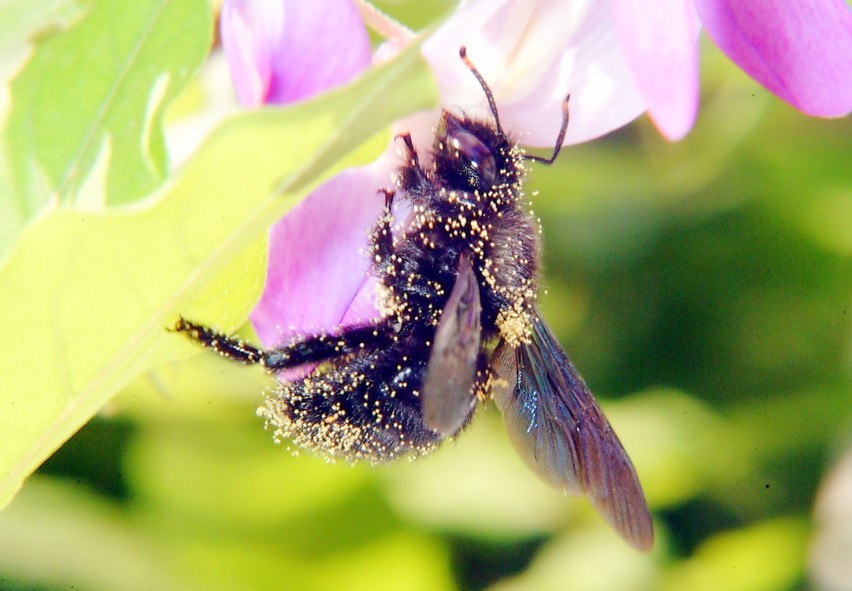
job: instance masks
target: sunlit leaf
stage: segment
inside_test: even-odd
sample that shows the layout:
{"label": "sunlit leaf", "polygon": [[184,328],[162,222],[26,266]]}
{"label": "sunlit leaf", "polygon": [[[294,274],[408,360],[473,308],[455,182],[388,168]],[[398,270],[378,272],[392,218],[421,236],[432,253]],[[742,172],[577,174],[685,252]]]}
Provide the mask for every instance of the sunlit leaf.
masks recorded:
{"label": "sunlit leaf", "polygon": [[[133,207],[101,213],[58,211],[41,218],[25,232],[0,273],[0,332],[6,336],[0,349],[0,373],[3,385],[0,426],[0,501],[5,503],[29,473],[100,408],[124,384],[147,369],[189,348],[189,342],[165,332],[178,313],[216,319],[226,331],[243,321],[263,285],[265,229],[326,176],[347,153],[394,120],[413,109],[428,107],[434,100],[431,78],[415,48],[386,66],[371,72],[341,92],[287,110],[254,112],[235,118],[221,127],[163,193]],[[377,151],[374,145],[362,158],[374,158]]]}
{"label": "sunlit leaf", "polygon": [[[31,40],[35,41],[43,32],[67,27],[84,13],[84,2],[80,0],[30,0],[24,3],[17,0],[0,0],[0,53],[14,52],[16,48],[25,54],[27,50],[24,46]],[[4,55],[7,60],[9,55]]]}
{"label": "sunlit leaf", "polygon": [[72,208],[96,211],[108,205],[133,202],[151,191],[166,178],[167,164],[161,121],[167,103],[178,93],[209,51],[213,25],[207,0],[157,0],[153,2],[110,2],[106,0],[92,0],[82,4],[84,15],[66,29],[43,35],[24,67],[12,83],[3,150],[9,189],[0,206],[0,254],[5,253],[20,230],[46,208]]}

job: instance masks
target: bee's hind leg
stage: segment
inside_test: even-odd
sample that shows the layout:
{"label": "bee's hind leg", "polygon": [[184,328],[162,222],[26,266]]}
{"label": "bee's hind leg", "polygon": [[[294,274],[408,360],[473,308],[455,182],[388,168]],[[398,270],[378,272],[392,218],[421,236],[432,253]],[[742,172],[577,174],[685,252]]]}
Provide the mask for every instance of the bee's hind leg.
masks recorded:
{"label": "bee's hind leg", "polygon": [[300,338],[285,346],[262,351],[264,365],[273,372],[294,368],[310,363],[317,363],[389,346],[393,341],[392,332],[389,324],[385,319],[374,323],[344,328],[338,332],[314,335]]}
{"label": "bee's hind leg", "polygon": [[263,350],[240,339],[230,337],[209,327],[189,321],[181,317],[172,330],[184,333],[191,339],[229,359],[245,365],[262,364],[272,373],[312,363],[317,363],[364,351],[388,346],[392,341],[392,335],[388,322],[383,320],[370,324],[345,328],[337,333],[324,333],[300,338],[284,346]]}
{"label": "bee's hind leg", "polygon": [[189,338],[228,359],[246,365],[262,363],[264,356],[263,351],[240,339],[233,338],[206,326],[192,322],[180,317],[171,331],[185,333]]}

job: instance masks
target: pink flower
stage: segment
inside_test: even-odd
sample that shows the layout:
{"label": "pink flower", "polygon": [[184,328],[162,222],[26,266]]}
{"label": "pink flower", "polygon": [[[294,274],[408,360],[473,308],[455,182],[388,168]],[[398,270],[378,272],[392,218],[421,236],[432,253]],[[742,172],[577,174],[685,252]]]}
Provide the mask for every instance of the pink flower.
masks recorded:
{"label": "pink flower", "polygon": [[842,116],[852,111],[852,12],[843,0],[659,0],[650,3],[639,0],[612,0],[618,33],[650,115],[664,135],[671,140],[681,139],[689,130],[695,118],[698,95],[698,59],[695,40],[700,22],[709,36],[727,56],[753,78],[779,97],[806,114],[825,117]]}
{"label": "pink flower", "polygon": [[468,55],[487,81],[495,97],[504,126],[526,146],[552,147],[561,119],[561,104],[567,93],[571,92],[571,120],[565,144],[588,141],[623,126],[637,117],[645,110],[644,102],[635,83],[616,34],[613,14],[608,4],[592,0],[540,0],[533,2],[505,1],[464,1],[458,11],[423,44],[423,52],[434,71],[441,93],[442,105],[488,116],[487,102],[477,82],[458,58],[458,47],[466,45]]}
{"label": "pink flower", "polygon": [[221,13],[221,35],[238,99],[243,106],[252,107],[266,103],[283,104],[306,98],[348,81],[370,64],[371,56],[369,37],[358,13],[348,0],[285,1],[281,0],[225,0]]}

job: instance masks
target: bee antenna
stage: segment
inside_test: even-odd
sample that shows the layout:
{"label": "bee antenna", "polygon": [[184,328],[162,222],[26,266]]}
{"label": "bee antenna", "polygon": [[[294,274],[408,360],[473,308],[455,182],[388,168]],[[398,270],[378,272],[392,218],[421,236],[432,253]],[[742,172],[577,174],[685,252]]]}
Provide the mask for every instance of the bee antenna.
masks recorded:
{"label": "bee antenna", "polygon": [[[485,94],[491,111],[494,117],[496,127],[501,136],[507,137],[501,125],[495,99],[491,90],[486,81],[467,56],[466,46],[461,46],[459,52],[461,58],[466,66],[476,78]],[[568,94],[562,104],[562,109],[563,115],[562,122],[552,154],[549,158],[533,155],[524,155],[524,158],[529,161],[534,161],[549,165],[553,164],[559,154],[566,134],[569,121],[569,108],[570,94]]]}
{"label": "bee antenna", "polygon": [[563,118],[559,133],[556,141],[552,155],[548,158],[532,155],[523,155],[526,160],[534,161],[549,165],[553,164],[560,151],[566,134],[569,121],[569,108],[570,94],[568,94],[562,104]]}
{"label": "bee antenna", "polygon": [[485,94],[491,111],[494,117],[496,127],[501,136],[506,137],[500,122],[499,116],[495,99],[486,81],[467,56],[466,46],[460,46],[459,54],[465,65],[476,78]]}

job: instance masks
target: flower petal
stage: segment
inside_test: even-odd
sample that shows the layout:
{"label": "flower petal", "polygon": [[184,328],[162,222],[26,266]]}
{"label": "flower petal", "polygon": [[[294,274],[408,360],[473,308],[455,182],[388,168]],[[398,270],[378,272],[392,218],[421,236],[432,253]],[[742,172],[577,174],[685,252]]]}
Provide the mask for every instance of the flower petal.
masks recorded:
{"label": "flower petal", "polygon": [[627,60],[635,77],[651,117],[663,135],[671,141],[679,140],[686,135],[693,125],[697,111],[699,87],[697,41],[699,25],[691,0],[657,0],[651,3],[640,0],[612,0],[615,22]]}
{"label": "flower petal", "polygon": [[577,143],[600,136],[629,122],[644,110],[644,105],[619,43],[609,3],[590,0],[563,1],[551,0],[524,1],[520,0],[473,0],[466,3],[423,44],[423,53],[435,71],[444,104],[485,116],[488,108],[483,93],[458,57],[459,46],[467,46],[468,55],[490,86],[500,110],[501,121],[508,130],[519,134],[523,144],[534,146],[552,146],[561,121],[561,104],[567,93],[571,93],[572,120],[565,143]]}
{"label": "flower petal", "polygon": [[753,78],[775,94],[806,114],[817,116],[841,116],[852,111],[852,11],[843,0],[799,0],[795,2],[784,0],[695,0],[697,12],[709,35],[721,50]]}
{"label": "flower petal", "polygon": [[241,105],[248,107],[260,106],[264,101],[271,76],[271,62],[276,39],[280,38],[283,21],[283,2],[260,2],[249,0],[225,0],[222,5],[220,23],[222,40],[237,98]]}
{"label": "flower petal", "polygon": [[349,80],[371,64],[369,36],[351,0],[315,0],[309,3],[302,0],[225,0],[222,9],[221,27],[223,43],[240,103],[246,106],[257,106],[264,103],[284,104],[308,97]]}
{"label": "flower petal", "polygon": [[369,166],[347,169],[324,184],[272,227],[270,237],[268,273],[263,295],[250,316],[261,343],[266,347],[278,345],[296,335],[332,330],[345,322],[351,324],[377,317],[378,312],[372,299],[374,292],[367,280],[370,266],[366,256],[367,232],[381,215],[384,199],[377,189],[391,186],[391,173],[397,161],[387,154]]}

